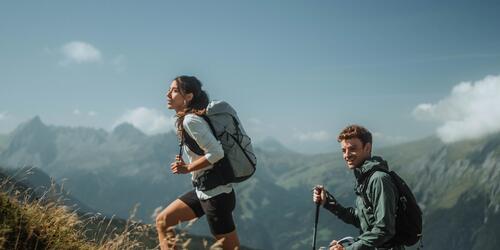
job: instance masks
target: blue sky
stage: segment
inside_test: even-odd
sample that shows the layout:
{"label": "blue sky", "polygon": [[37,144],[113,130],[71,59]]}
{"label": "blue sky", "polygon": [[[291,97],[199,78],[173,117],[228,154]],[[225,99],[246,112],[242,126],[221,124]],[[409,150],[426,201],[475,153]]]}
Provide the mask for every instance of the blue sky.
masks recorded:
{"label": "blue sky", "polygon": [[[200,78],[212,98],[228,100],[238,110],[246,128],[256,141],[272,136],[294,150],[312,153],[337,150],[335,136],[341,128],[350,123],[360,123],[376,133],[376,142],[385,145],[416,139],[434,134],[452,134],[467,128],[490,132],[500,131],[498,126],[481,127],[476,121],[485,119],[485,124],[500,124],[500,111],[493,107],[500,98],[500,80],[494,77],[500,74],[500,1],[184,1],[180,2],[154,1],[141,2],[133,1],[5,1],[0,4],[0,133],[9,133],[20,123],[38,114],[46,124],[73,126],[91,126],[110,130],[118,123],[125,121],[133,123],[147,133],[163,132],[172,128],[172,112],[166,109],[164,95],[173,77],[183,74],[192,74]],[[470,107],[477,106],[496,111],[477,117]],[[470,88],[461,94],[453,90],[463,82],[469,82]],[[493,89],[486,100],[483,95],[486,84]]]}

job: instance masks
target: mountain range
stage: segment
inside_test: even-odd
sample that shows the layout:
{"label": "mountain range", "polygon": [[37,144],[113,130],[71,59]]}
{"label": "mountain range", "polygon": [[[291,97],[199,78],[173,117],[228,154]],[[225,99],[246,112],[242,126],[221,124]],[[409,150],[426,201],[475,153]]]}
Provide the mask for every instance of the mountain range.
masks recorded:
{"label": "mountain range", "polygon": [[[11,133],[0,147],[0,165],[12,168],[35,167],[51,176],[73,196],[90,209],[127,218],[135,204],[140,204],[136,216],[147,223],[154,223],[154,213],[191,188],[188,175],[172,175],[167,168],[179,150],[176,136],[173,132],[149,136],[129,124],[121,124],[110,132],[94,128],[47,126],[37,116],[21,125]],[[484,138],[445,144],[434,136],[396,146],[379,148],[374,141],[374,154],[383,156],[389,163],[390,168],[402,176],[413,190],[424,212],[424,246],[428,249],[496,249],[500,244],[497,234],[500,228],[500,134],[493,134]],[[314,214],[314,207],[311,196],[311,188],[317,184],[324,184],[343,205],[352,206],[354,199],[354,176],[347,170],[338,150],[328,154],[308,155],[292,151],[270,138],[255,146],[258,162],[258,170],[253,178],[236,186],[237,202],[235,217],[241,242],[248,246],[261,249],[303,249],[311,245]],[[349,235],[356,236],[358,230],[341,222],[325,210],[320,213],[318,245],[327,245],[331,240]],[[193,232],[209,235],[208,228],[204,219],[192,227]]]}

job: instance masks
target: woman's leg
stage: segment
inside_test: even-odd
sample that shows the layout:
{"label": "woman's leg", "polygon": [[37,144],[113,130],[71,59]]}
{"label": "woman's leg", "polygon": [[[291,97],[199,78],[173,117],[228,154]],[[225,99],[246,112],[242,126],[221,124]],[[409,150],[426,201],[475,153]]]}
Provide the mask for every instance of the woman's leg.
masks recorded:
{"label": "woman's leg", "polygon": [[238,250],[240,245],[238,236],[236,230],[235,228],[235,230],[227,234],[215,235],[215,237],[217,240],[217,241],[222,239],[222,244],[223,250]]}
{"label": "woman's leg", "polygon": [[240,244],[232,214],[236,204],[236,200],[234,191],[227,193],[223,193],[206,200],[200,202],[205,214],[206,214],[208,223],[212,233],[215,237],[217,241],[221,240],[222,246],[224,250],[230,250],[239,249]]}
{"label": "woman's leg", "polygon": [[175,249],[175,236],[174,227],[180,222],[188,221],[197,218],[195,212],[185,203],[179,199],[176,199],[156,217],[156,225],[159,239],[159,243],[161,250],[166,250]]}

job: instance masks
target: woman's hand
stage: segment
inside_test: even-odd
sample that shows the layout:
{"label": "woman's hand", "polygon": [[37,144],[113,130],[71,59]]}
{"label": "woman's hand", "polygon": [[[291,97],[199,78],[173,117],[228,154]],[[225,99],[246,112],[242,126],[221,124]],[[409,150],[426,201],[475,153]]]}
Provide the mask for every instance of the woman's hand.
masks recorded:
{"label": "woman's hand", "polygon": [[178,154],[176,157],[176,161],[171,164],[171,169],[172,173],[177,174],[186,174],[190,172],[189,169],[189,165],[185,164],[185,163],[182,158]]}

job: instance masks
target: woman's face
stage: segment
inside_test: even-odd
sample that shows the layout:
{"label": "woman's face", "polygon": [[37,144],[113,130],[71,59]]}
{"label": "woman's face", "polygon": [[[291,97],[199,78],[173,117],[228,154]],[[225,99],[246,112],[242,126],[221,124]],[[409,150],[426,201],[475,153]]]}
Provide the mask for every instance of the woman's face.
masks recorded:
{"label": "woman's face", "polygon": [[[174,80],[171,84],[166,96],[167,98],[167,105],[168,109],[172,109],[176,111],[176,113],[183,111],[188,100],[186,99],[187,95],[186,97],[182,95],[178,88],[178,86],[177,81]],[[188,94],[191,95],[193,94]]]}

